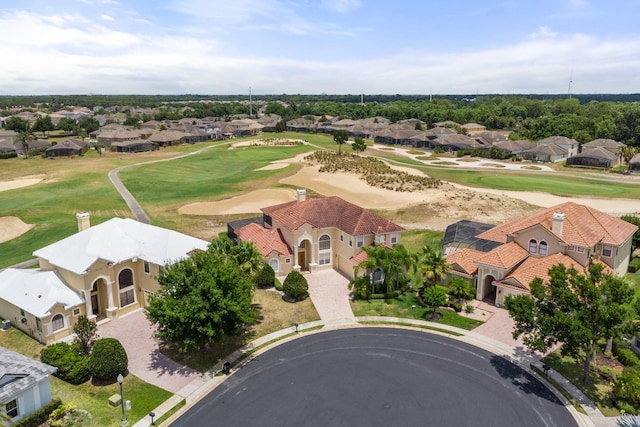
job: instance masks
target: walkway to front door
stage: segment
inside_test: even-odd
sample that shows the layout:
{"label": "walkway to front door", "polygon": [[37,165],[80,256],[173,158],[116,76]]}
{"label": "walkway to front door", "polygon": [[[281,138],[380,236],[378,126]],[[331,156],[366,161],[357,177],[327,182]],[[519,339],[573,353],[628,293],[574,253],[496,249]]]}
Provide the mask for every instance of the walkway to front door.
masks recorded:
{"label": "walkway to front door", "polygon": [[309,285],[309,293],[312,301],[321,319],[326,325],[347,324],[355,323],[355,319],[349,303],[349,298],[348,279],[333,269],[313,272],[315,273],[305,275]]}

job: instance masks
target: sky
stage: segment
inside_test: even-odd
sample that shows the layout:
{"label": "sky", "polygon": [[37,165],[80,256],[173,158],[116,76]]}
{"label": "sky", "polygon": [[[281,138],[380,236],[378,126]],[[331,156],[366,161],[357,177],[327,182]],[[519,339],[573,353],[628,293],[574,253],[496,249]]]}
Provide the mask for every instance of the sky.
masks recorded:
{"label": "sky", "polygon": [[0,0],[0,95],[89,94],[265,94],[521,94],[640,93],[640,0],[155,0]]}

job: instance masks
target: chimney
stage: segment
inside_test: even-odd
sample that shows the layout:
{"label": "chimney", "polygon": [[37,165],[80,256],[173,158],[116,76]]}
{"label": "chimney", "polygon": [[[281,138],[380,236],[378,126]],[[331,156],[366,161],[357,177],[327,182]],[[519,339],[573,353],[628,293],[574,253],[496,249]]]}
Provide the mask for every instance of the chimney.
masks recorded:
{"label": "chimney", "polygon": [[562,236],[564,219],[565,219],[565,214],[561,212],[556,212],[553,214],[553,218],[551,231],[555,234],[560,237]]}
{"label": "chimney", "polygon": [[297,189],[297,201],[298,203],[302,202],[306,200],[306,190],[304,189]]}
{"label": "chimney", "polygon": [[78,231],[80,232],[90,228],[90,214],[87,212],[80,212],[76,214],[76,216],[78,224]]}

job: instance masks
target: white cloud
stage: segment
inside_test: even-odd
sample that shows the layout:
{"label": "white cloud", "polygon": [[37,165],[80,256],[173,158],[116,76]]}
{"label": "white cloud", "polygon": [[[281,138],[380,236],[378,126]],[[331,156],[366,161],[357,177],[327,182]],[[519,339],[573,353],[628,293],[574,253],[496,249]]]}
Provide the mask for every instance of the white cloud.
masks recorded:
{"label": "white cloud", "polygon": [[539,28],[537,32],[531,34],[530,37],[534,39],[541,38],[552,38],[557,37],[558,33],[553,31],[549,28],[545,26],[543,26]]}
{"label": "white cloud", "polygon": [[107,21],[115,21],[115,20],[112,16],[105,14],[101,14],[100,17],[100,19]]}
{"label": "white cloud", "polygon": [[336,11],[341,12],[348,12],[359,8],[361,4],[360,0],[322,0],[322,4],[325,8]]}

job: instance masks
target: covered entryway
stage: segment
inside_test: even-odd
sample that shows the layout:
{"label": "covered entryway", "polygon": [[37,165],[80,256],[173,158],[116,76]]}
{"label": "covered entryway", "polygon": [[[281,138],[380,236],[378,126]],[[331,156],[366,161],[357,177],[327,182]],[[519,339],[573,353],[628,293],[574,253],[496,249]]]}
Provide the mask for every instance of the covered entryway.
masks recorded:
{"label": "covered entryway", "polygon": [[484,294],[482,300],[484,302],[488,304],[494,305],[496,300],[496,293],[497,287],[493,283],[496,279],[491,275],[487,275],[484,279],[483,286],[483,290]]}
{"label": "covered entryway", "polygon": [[91,314],[97,317],[98,320],[102,319],[106,317],[106,311],[108,298],[107,297],[107,284],[104,278],[99,278],[93,282],[90,298],[91,304]]}
{"label": "covered entryway", "polygon": [[309,260],[311,256],[311,241],[304,239],[306,240],[301,241],[297,249],[297,264],[301,270],[309,271]]}

